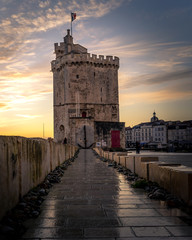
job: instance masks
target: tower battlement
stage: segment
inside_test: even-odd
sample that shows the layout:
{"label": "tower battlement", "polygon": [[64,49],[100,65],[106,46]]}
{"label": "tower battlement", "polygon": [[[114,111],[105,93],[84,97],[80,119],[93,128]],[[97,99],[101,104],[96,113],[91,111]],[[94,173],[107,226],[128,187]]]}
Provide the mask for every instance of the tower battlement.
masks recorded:
{"label": "tower battlement", "polygon": [[79,65],[84,64],[93,65],[96,67],[110,67],[119,68],[119,58],[115,56],[108,56],[92,54],[88,53],[84,54],[76,54],[72,53],[70,54],[64,55],[51,62],[52,70],[53,71],[57,70],[66,65],[72,66],[75,65]]}

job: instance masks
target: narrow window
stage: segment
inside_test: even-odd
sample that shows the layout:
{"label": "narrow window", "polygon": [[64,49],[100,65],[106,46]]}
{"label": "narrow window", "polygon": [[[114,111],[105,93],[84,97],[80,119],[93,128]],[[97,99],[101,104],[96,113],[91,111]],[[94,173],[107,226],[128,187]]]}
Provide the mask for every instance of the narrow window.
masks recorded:
{"label": "narrow window", "polygon": [[86,112],[82,112],[82,118],[86,118]]}
{"label": "narrow window", "polygon": [[101,91],[102,93],[102,89],[101,87]]}
{"label": "narrow window", "polygon": [[79,75],[76,75],[77,80],[79,77]]}

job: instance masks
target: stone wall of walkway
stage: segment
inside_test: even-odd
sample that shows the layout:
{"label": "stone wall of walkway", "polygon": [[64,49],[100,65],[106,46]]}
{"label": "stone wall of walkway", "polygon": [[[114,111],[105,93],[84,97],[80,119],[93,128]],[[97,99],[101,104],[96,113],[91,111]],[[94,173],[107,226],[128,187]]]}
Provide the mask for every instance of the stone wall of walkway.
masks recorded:
{"label": "stone wall of walkway", "polygon": [[99,148],[95,149],[97,153],[106,158],[116,162],[121,165],[126,167],[134,173],[138,174],[141,177],[153,182],[155,182],[175,196],[180,197],[184,202],[190,206],[192,206],[192,168],[184,166],[180,164],[169,163],[163,162],[158,161],[158,157],[153,155],[149,156],[143,156],[139,154],[132,155],[128,156],[127,152],[123,153],[117,153],[104,151]]}
{"label": "stone wall of walkway", "polygon": [[53,140],[37,139],[31,139],[22,137],[6,136],[0,136],[0,207],[0,219],[3,217],[5,213],[17,204],[20,198],[24,195],[31,189],[36,186],[43,181],[47,174],[51,171],[57,166],[62,163],[66,160],[73,156],[77,148],[73,146],[55,143]]}

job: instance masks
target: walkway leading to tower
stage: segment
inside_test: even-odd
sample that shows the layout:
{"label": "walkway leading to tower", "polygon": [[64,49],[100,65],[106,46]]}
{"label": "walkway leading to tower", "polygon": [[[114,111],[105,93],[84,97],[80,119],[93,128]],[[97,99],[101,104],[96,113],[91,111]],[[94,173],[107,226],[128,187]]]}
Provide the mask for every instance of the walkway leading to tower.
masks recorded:
{"label": "walkway leading to tower", "polygon": [[139,239],[145,240],[156,239],[192,239],[192,228],[182,221],[180,217],[186,214],[176,209],[168,209],[157,201],[149,199],[142,190],[135,189],[131,188],[125,177],[114,169],[110,167],[105,163],[96,158],[91,149],[81,149],[78,157],[73,164],[69,166],[62,179],[61,183],[54,185],[43,204],[41,214],[36,220],[30,220],[27,224],[29,228],[22,238],[27,239],[31,239],[35,240],[40,239],[90,239],[94,240],[99,239],[107,240]]}

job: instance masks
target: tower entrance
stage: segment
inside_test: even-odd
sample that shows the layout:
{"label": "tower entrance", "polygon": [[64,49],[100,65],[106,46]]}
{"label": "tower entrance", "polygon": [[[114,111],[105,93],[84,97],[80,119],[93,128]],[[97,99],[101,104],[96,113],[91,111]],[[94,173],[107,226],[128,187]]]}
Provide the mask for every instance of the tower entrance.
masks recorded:
{"label": "tower entrance", "polygon": [[76,138],[77,144],[79,147],[84,148],[91,148],[93,146],[94,142],[94,130],[92,126],[88,125],[84,124],[86,125],[83,125],[78,129]]}

